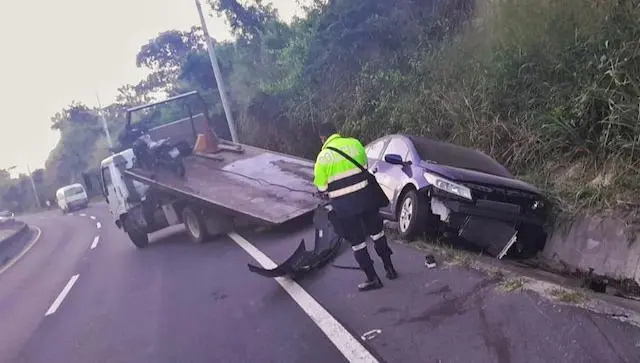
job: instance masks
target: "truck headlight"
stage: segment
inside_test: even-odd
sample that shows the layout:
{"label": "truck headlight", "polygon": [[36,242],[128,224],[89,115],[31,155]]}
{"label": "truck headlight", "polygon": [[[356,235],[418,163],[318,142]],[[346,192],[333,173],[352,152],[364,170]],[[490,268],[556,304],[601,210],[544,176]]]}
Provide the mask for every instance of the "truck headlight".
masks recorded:
{"label": "truck headlight", "polygon": [[424,176],[428,183],[439,189],[466,199],[472,200],[471,192],[469,188],[441,177],[437,175],[431,173],[425,172]]}

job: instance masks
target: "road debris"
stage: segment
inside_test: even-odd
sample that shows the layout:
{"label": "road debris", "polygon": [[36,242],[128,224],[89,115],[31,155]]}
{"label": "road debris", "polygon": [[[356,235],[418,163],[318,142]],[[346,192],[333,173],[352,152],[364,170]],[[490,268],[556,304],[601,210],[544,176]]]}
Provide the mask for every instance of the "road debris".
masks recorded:
{"label": "road debris", "polygon": [[430,254],[425,256],[425,261],[424,263],[426,267],[431,269],[436,267],[437,265],[436,261],[433,255]]}
{"label": "road debris", "polygon": [[374,329],[372,330],[367,332],[361,335],[361,339],[364,341],[368,341],[373,339],[375,338],[383,332],[379,329]]}

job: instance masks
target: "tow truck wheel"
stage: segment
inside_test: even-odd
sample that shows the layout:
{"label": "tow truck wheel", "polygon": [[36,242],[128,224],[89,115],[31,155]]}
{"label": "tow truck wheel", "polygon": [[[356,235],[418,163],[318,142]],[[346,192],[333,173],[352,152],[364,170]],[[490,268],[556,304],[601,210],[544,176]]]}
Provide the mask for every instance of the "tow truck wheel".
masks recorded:
{"label": "tow truck wheel", "polygon": [[208,238],[208,234],[203,214],[197,212],[190,207],[185,207],[182,212],[183,221],[187,231],[192,241],[196,243],[200,243],[204,242]]}
{"label": "tow truck wheel", "polygon": [[147,246],[149,242],[148,234],[138,226],[136,224],[133,220],[129,218],[124,218],[124,230],[128,235],[133,244],[138,248],[143,248]]}

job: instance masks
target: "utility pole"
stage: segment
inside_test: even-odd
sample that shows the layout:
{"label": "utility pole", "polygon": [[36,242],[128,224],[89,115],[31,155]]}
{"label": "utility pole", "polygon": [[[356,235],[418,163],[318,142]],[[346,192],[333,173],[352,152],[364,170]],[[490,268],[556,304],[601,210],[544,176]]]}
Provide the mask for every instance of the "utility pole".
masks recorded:
{"label": "utility pole", "polygon": [[201,5],[199,0],[195,0],[196,5],[199,15],[202,27],[206,40],[208,53],[213,70],[225,114],[232,139],[233,142],[238,142],[238,140],[231,110],[227,96],[226,91],[215,53],[214,44],[213,40],[209,35],[202,10]]}
{"label": "utility pole", "polygon": [[105,119],[103,110],[100,101],[98,94],[97,92],[96,94],[96,98],[98,103],[100,118],[101,116],[102,125],[106,135],[110,151],[112,154],[113,146],[112,141],[108,128],[106,119]]}
{"label": "utility pole", "polygon": [[28,164],[27,163],[27,168],[28,174],[31,184],[36,202],[37,202],[37,207],[40,208],[41,206],[40,200],[37,191],[36,186],[33,179],[31,171]]}

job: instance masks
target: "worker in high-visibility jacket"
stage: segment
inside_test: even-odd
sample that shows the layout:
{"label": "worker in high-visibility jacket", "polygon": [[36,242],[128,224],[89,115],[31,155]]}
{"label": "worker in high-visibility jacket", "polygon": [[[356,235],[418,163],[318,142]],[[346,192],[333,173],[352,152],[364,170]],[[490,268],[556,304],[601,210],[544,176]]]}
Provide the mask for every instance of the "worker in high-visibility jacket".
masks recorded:
{"label": "worker in high-visibility jacket", "polygon": [[359,290],[364,291],[381,288],[383,285],[375,270],[365,242],[368,236],[374,243],[374,249],[382,261],[388,278],[395,279],[398,275],[391,260],[392,252],[387,242],[383,227],[383,220],[379,213],[380,204],[373,195],[365,173],[354,163],[330,148],[338,149],[349,156],[363,167],[367,169],[367,155],[364,147],[358,139],[342,137],[337,131],[334,125],[329,123],[325,123],[319,126],[318,133],[323,144],[321,152],[318,154],[314,169],[314,183],[320,192],[328,194],[335,217],[332,222],[337,233],[350,242],[356,261],[367,277],[366,281],[358,285]]}

